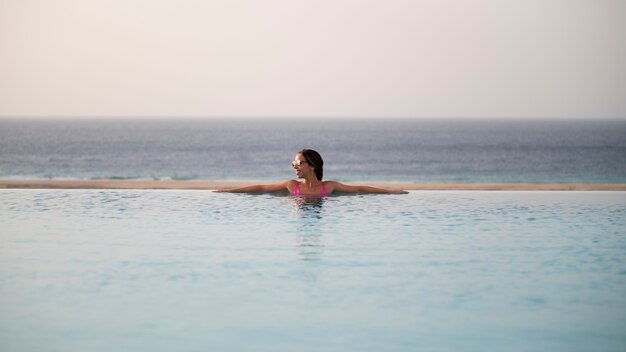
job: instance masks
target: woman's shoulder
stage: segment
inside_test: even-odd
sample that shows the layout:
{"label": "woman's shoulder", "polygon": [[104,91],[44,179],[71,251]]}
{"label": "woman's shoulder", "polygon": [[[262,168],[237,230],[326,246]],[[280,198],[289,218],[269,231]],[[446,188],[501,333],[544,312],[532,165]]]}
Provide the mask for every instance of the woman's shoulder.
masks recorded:
{"label": "woman's shoulder", "polygon": [[323,183],[326,189],[331,192],[334,190],[337,185],[340,185],[340,183],[336,181],[328,180],[329,181],[324,181]]}
{"label": "woman's shoulder", "polygon": [[290,180],[284,181],[285,184],[288,189],[292,194],[293,192],[293,190],[297,187],[299,187],[300,183],[299,181],[295,180],[291,179],[293,180]]}

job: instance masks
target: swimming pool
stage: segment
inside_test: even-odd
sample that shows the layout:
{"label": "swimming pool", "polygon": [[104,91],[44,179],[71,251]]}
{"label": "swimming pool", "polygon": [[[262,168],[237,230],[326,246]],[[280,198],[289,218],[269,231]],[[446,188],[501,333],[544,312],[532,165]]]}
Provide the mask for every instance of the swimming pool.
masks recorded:
{"label": "swimming pool", "polygon": [[407,195],[346,195],[308,201],[290,196],[227,194],[198,191],[72,190],[1,190],[0,195],[0,346],[3,351],[369,351],[591,351],[622,351],[626,349],[626,192],[412,192]]}

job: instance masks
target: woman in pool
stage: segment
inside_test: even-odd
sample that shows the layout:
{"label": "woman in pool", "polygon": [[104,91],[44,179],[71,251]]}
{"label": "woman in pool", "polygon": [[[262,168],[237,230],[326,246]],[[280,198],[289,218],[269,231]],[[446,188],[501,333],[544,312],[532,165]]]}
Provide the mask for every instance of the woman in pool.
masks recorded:
{"label": "woman in pool", "polygon": [[257,192],[282,192],[287,191],[295,196],[316,197],[325,197],[334,192],[355,193],[372,193],[405,194],[409,192],[401,190],[390,190],[367,186],[357,186],[347,185],[334,181],[322,181],[323,175],[323,161],[319,153],[310,149],[304,149],[297,153],[292,164],[297,178],[303,179],[303,181],[290,180],[272,184],[260,185],[255,185],[239,188],[227,190],[218,190],[218,192],[252,193]]}

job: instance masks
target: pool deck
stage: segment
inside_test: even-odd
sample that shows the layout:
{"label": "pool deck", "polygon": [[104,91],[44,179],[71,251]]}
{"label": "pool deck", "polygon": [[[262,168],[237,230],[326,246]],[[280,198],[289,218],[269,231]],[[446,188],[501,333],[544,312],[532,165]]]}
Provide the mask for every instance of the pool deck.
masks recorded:
{"label": "pool deck", "polygon": [[[256,184],[262,184],[267,182],[214,180],[196,180],[192,181],[174,180],[66,180],[30,180],[0,179],[0,189],[162,189],[185,190],[204,190],[227,189]],[[349,184],[361,184],[390,189],[417,190],[479,190],[508,191],[626,191],[626,184],[599,184],[591,183],[587,184],[577,183],[410,183],[388,182],[345,182]]]}

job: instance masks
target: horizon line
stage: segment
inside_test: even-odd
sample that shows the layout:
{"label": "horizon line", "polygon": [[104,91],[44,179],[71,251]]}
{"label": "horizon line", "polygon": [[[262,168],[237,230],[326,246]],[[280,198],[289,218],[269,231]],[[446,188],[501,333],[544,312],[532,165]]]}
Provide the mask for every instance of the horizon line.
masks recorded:
{"label": "horizon line", "polygon": [[15,120],[19,119],[32,120],[100,120],[106,119],[117,120],[129,120],[133,119],[137,120],[164,119],[225,120],[284,120],[311,119],[330,120],[334,119],[341,120],[379,120],[383,119],[398,120],[495,120],[499,121],[530,120],[591,120],[614,121],[626,121],[626,116],[622,117],[610,116],[598,116],[594,117],[590,116],[526,116],[352,116],[348,115],[326,116],[286,116],[282,115],[276,116],[254,116],[250,115],[222,116],[200,115],[184,115],[180,116],[172,115],[0,115],[0,120]]}

